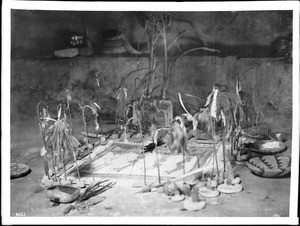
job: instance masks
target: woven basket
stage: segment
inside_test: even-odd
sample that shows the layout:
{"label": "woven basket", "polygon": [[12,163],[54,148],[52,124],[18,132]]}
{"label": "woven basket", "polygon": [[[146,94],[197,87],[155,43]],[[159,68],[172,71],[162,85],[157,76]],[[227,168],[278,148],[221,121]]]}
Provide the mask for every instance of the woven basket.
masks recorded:
{"label": "woven basket", "polygon": [[287,174],[291,171],[291,159],[289,156],[277,155],[264,155],[266,156],[262,156],[251,158],[246,164],[253,174],[263,177],[281,177]]}
{"label": "woven basket", "polygon": [[249,146],[249,149],[254,152],[259,154],[266,155],[271,155],[281,153],[287,150],[287,146],[282,142],[278,141],[265,140],[261,140],[254,143]]}
{"label": "woven basket", "polygon": [[10,178],[13,179],[23,177],[29,174],[31,171],[29,167],[29,166],[26,165],[21,163],[11,163],[10,168]]}
{"label": "woven basket", "polygon": [[253,127],[245,129],[242,132],[243,135],[250,138],[262,140],[266,138],[268,133],[268,129],[264,128],[256,127],[251,128]]}

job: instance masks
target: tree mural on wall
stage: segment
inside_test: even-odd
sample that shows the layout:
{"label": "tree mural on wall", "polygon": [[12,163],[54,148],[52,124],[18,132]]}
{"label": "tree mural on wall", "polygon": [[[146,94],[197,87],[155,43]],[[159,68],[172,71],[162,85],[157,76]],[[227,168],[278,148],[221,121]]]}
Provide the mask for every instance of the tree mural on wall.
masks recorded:
{"label": "tree mural on wall", "polygon": [[[134,103],[137,99],[139,103],[133,104],[133,110],[137,115],[141,115],[141,123],[147,127],[152,123],[148,119],[153,117],[149,116],[154,112],[160,112],[160,108],[158,105],[164,104],[165,120],[169,121],[173,118],[172,104],[170,100],[167,100],[167,94],[170,81],[172,74],[172,69],[175,65],[177,61],[187,54],[193,51],[202,50],[213,52],[219,52],[218,50],[212,49],[205,46],[202,46],[204,42],[199,39],[199,47],[194,48],[183,51],[180,47],[180,38],[188,31],[195,33],[195,36],[199,38],[198,32],[191,26],[179,29],[173,22],[175,12],[134,12],[143,28],[143,30],[137,46],[137,51],[140,52],[140,43],[147,43],[146,50],[142,52],[147,54],[149,61],[148,68],[138,68],[125,74],[120,83],[119,89],[125,88],[125,81],[132,75],[142,71],[146,73],[134,80],[135,86],[133,93]],[[154,116],[156,122],[160,120]],[[165,121],[164,126],[168,125]],[[156,98],[153,97],[156,93]]]}
{"label": "tree mural on wall", "polygon": [[[173,24],[174,19],[176,14],[175,12],[137,12],[136,14],[140,22],[144,29],[140,42],[144,39],[147,39],[147,44],[149,60],[149,71],[141,81],[141,85],[136,88],[140,90],[143,86],[146,96],[151,95],[160,85],[161,93],[161,98],[166,100],[167,96],[167,92],[170,81],[171,76],[172,76],[171,72],[177,60],[189,53],[193,51],[202,50],[213,52],[218,52],[220,51],[204,46],[198,47],[190,49],[184,52],[180,49],[179,39],[188,31],[192,31],[199,38],[198,32],[193,27],[181,30],[177,28],[177,33],[175,37],[170,34]],[[156,81],[159,79],[162,81],[158,86],[154,86]],[[162,56],[158,53],[161,48],[163,53]],[[163,68],[162,74],[158,69]],[[199,43],[203,43],[203,41],[199,39]],[[179,54],[171,54],[175,52],[181,53]],[[172,53],[171,53],[170,49],[173,49]],[[193,24],[192,22],[189,23]]]}

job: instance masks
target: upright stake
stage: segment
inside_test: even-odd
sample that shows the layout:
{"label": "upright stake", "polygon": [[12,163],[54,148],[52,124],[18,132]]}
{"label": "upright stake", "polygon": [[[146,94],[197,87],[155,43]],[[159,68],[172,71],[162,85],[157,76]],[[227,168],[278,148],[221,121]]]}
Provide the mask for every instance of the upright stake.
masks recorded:
{"label": "upright stake", "polygon": [[143,154],[144,156],[143,155],[144,159],[143,157],[144,168],[144,185],[147,185],[146,180],[146,167],[145,154],[145,150]]}
{"label": "upright stake", "polygon": [[77,173],[79,180],[80,182],[80,176],[79,169],[76,157],[75,152],[74,148],[75,150],[74,146],[72,149],[74,160],[76,165]]}
{"label": "upright stake", "polygon": [[226,166],[225,157],[225,137],[223,133],[225,131],[222,131],[222,140],[223,154],[223,167],[224,165],[223,176],[222,174],[224,180],[225,177],[225,170]]}
{"label": "upright stake", "polygon": [[118,122],[117,121],[118,114],[116,109],[115,118],[115,130],[116,130]]}
{"label": "upright stake", "polygon": [[63,147],[62,159],[63,163],[63,167],[64,171],[65,180],[67,180],[66,170],[65,163],[65,150]]}
{"label": "upright stake", "polygon": [[[100,101],[100,78],[99,73],[101,72],[97,71],[96,71],[95,75],[97,84],[97,103],[101,102]],[[101,137],[103,137],[103,132],[104,134],[102,126],[102,117],[99,117],[100,120],[99,121],[101,132]],[[100,115],[100,112],[99,113]]]}
{"label": "upright stake", "polygon": [[[47,153],[46,153],[43,158],[44,171],[47,176],[49,180],[51,179],[49,173],[49,168],[48,164]],[[42,127],[41,122],[40,124],[41,133],[43,144],[43,146],[46,150],[46,144],[45,137],[44,133],[45,135],[44,129]]]}
{"label": "upright stake", "polygon": [[73,136],[74,134],[73,135],[72,123],[71,116],[70,103],[69,103],[72,99],[71,94],[70,96],[70,91],[68,90],[66,90],[65,95],[66,93],[66,98],[67,106],[66,110],[68,110],[69,117],[70,131]]}
{"label": "upright stake", "polygon": [[161,184],[160,172],[159,163],[158,152],[156,146],[157,148],[157,144],[155,143],[156,154],[157,158],[157,162],[158,176],[159,184]]}
{"label": "upright stake", "polygon": [[210,122],[212,130],[212,135],[213,145],[215,157],[216,164],[217,174],[217,180],[218,182],[219,174],[218,164],[217,157],[217,152],[215,142],[215,127],[213,125],[212,118],[210,115]]}
{"label": "upright stake", "polygon": [[182,151],[183,155],[183,174],[185,174],[185,151],[184,147]]}
{"label": "upright stake", "polygon": [[86,107],[92,108],[90,107],[86,105],[87,106],[84,106],[82,110],[83,120],[85,128],[86,139],[86,143],[88,148],[88,152],[90,165],[91,165],[91,160],[90,151],[88,139],[88,133],[87,124],[85,118],[84,111]]}
{"label": "upright stake", "polygon": [[49,169],[47,155],[46,153],[43,157],[43,159],[44,171],[47,176],[49,180],[51,179],[49,173]]}
{"label": "upright stake", "polygon": [[[146,159],[145,150],[143,150],[143,156],[144,154],[143,158],[144,170],[144,185],[146,186],[147,185],[146,178],[146,162],[145,157]],[[142,138],[142,147],[144,147],[144,143]],[[142,131],[141,129],[141,133],[142,135]]]}
{"label": "upright stake", "polygon": [[55,156],[53,150],[52,153],[52,165],[55,179],[56,182],[57,180],[57,175],[55,165],[55,160],[56,162]]}
{"label": "upright stake", "polygon": [[90,154],[91,150],[90,149],[88,137],[88,132],[87,125],[85,122],[85,127],[86,139],[86,143],[88,148],[89,160],[91,166],[91,158]]}
{"label": "upright stake", "polygon": [[155,133],[154,137],[155,149],[157,158],[157,162],[158,176],[159,184],[161,184],[160,171],[159,165],[159,161],[157,147],[157,134],[158,130],[156,130]]}
{"label": "upright stake", "polygon": [[233,150],[234,146],[233,139],[234,141],[233,136],[231,132],[230,139],[231,146],[230,150],[230,154],[233,155]]}
{"label": "upright stake", "polygon": [[198,170],[200,168],[200,164],[199,155],[198,153],[196,154],[197,158],[197,162]]}

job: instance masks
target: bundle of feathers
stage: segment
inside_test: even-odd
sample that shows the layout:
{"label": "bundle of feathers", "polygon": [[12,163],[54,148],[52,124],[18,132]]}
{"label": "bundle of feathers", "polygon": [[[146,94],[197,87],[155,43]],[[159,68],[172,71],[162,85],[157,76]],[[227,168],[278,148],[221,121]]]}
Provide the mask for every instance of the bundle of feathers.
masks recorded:
{"label": "bundle of feathers", "polygon": [[241,123],[243,119],[243,114],[244,114],[242,109],[243,105],[240,96],[236,93],[230,92],[224,91],[226,92],[220,92],[219,88],[214,87],[213,91],[211,93],[208,97],[206,103],[206,108],[203,113],[198,115],[198,121],[205,121],[209,118],[207,113],[210,113],[210,116],[217,122],[222,122],[222,125],[225,129],[225,133],[227,134],[227,138],[234,130],[239,128]]}
{"label": "bundle of feathers", "polygon": [[200,108],[198,112],[192,116],[185,108],[182,102],[180,94],[179,97],[182,106],[187,113],[188,114],[182,114],[188,117],[186,118],[193,123],[193,129],[195,130],[200,125],[206,133],[212,134],[212,129],[217,130],[211,127],[216,124],[220,124],[220,126],[224,128],[223,131],[225,132],[227,139],[236,129],[240,128],[240,124],[243,118],[243,114],[244,114],[242,109],[243,105],[240,97],[237,93],[229,92],[220,85],[216,84],[211,92],[207,98],[204,108]]}
{"label": "bundle of feathers", "polygon": [[184,124],[184,122],[180,116],[176,116],[168,133],[168,140],[167,144],[169,149],[171,152],[176,154],[181,153],[185,151],[187,151],[187,133],[186,128]]}

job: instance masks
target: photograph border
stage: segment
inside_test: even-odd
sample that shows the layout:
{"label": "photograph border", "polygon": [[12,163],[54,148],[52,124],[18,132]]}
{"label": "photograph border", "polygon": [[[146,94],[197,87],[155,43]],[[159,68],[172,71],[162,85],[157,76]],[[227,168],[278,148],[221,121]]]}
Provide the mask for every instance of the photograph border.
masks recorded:
{"label": "photograph border", "polygon": [[[2,189],[1,196],[1,209],[2,221],[3,225],[14,224],[115,224],[221,224],[299,224],[299,219],[297,215],[298,207],[298,198],[299,158],[299,5],[298,1],[264,1],[242,2],[74,2],[52,1],[14,1],[4,0],[2,3],[2,44],[1,99],[1,129],[2,133],[1,150],[1,185]],[[293,16],[293,112],[292,145],[291,181],[290,186],[290,217],[260,217],[262,218],[234,217],[206,218],[200,217],[124,217],[49,217],[11,217],[10,214],[10,178],[8,173],[10,170],[10,96],[11,54],[11,9],[50,10],[87,11],[196,11],[200,12],[205,11],[241,11],[264,10],[293,10]]]}

